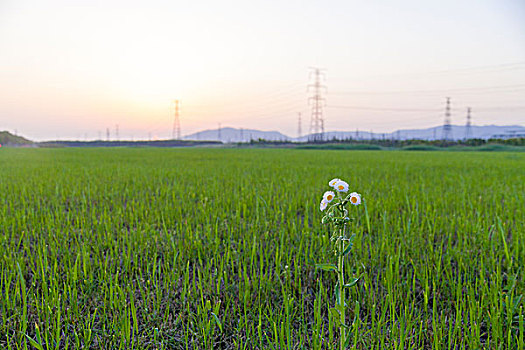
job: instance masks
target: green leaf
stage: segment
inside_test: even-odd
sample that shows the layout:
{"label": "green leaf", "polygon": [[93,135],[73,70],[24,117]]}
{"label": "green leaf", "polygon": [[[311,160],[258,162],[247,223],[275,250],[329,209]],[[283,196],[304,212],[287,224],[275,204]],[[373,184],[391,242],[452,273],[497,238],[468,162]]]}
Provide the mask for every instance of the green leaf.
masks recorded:
{"label": "green leaf", "polygon": [[354,234],[349,238],[348,242],[349,241],[348,245],[346,247],[343,252],[343,256],[348,254],[353,246],[353,242],[355,238],[355,234]]}
{"label": "green leaf", "polygon": [[351,287],[353,286],[358,282],[359,278],[353,278],[351,282],[344,285],[346,287]]}
{"label": "green leaf", "polygon": [[32,338],[26,334],[25,336],[26,336],[32,346],[39,350],[44,350],[43,346],[36,341]]}
{"label": "green leaf", "polygon": [[340,311],[336,308],[330,308],[329,312],[333,318],[337,327],[342,327],[348,330],[350,327],[341,323],[341,315]]}
{"label": "green leaf", "polygon": [[370,224],[370,220],[368,212],[365,198],[362,197],[362,202],[365,210],[365,214],[367,226],[367,233],[370,234],[371,232]]}
{"label": "green leaf", "polygon": [[335,319],[340,323],[340,315],[341,315],[339,310],[336,308],[330,308],[330,313],[333,317]]}
{"label": "green leaf", "polygon": [[338,282],[335,287],[335,293],[336,301],[336,305],[341,305],[341,299],[339,287]]}
{"label": "green leaf", "polygon": [[350,252],[353,245],[353,243],[349,243],[346,247],[343,252],[343,256],[347,255]]}
{"label": "green leaf", "polygon": [[344,345],[344,349],[346,349],[350,347],[351,334],[350,333],[346,335],[346,339]]}
{"label": "green leaf", "polygon": [[337,266],[336,266],[333,264],[315,264],[316,268],[321,269],[325,271],[337,271]]}
{"label": "green leaf", "polygon": [[[39,325],[35,323],[35,328],[37,339],[39,344],[42,344],[42,339],[40,334],[40,330],[38,326]],[[40,346],[42,350],[43,350],[43,346]]]}
{"label": "green leaf", "polygon": [[217,315],[213,312],[211,312],[211,314],[215,320],[215,321],[219,327],[219,328],[222,334],[223,331],[222,324],[219,319]]}
{"label": "green leaf", "polygon": [[512,309],[512,314],[513,316],[516,312],[516,310],[520,303],[523,295],[518,295],[520,296],[516,299],[514,301]]}

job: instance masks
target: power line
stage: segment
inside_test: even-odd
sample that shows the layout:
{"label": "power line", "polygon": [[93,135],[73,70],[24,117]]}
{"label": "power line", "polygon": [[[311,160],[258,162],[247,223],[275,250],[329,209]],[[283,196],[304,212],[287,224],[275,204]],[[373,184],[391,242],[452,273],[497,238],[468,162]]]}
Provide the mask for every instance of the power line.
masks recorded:
{"label": "power line", "polygon": [[[241,103],[240,108],[238,103],[226,103],[222,101],[217,104],[211,103],[198,104],[189,106],[185,104],[185,114],[209,116],[210,112],[203,110],[212,107],[226,109],[215,115],[225,122],[229,123],[228,119],[232,121],[241,120],[248,117],[252,120],[270,120],[284,117],[288,113],[304,109],[297,102],[295,97],[301,93],[296,90],[297,82],[284,86],[279,90],[269,90],[267,96],[263,90],[251,91],[253,96],[263,97],[272,105],[269,109],[260,98],[254,103],[248,99]],[[312,117],[310,125],[310,133],[315,134],[314,138],[324,138],[325,122],[323,112],[324,107],[339,109],[373,111],[395,118],[401,117],[403,112],[410,113],[411,117],[417,116],[419,112],[423,114],[436,113],[442,109],[387,107],[340,105],[332,105],[326,106],[322,89],[326,87],[320,83],[324,76],[320,69],[311,67],[310,78],[317,77],[308,87],[312,94],[308,100],[311,109]],[[331,92],[332,95],[365,94],[373,95],[390,94],[442,94],[446,93],[469,94],[478,94],[507,91],[520,92],[525,90],[525,84],[506,85],[427,90],[389,91],[361,91]],[[511,70],[525,68],[525,62],[511,63],[487,66],[482,66],[429,72],[426,74],[435,73],[469,71],[476,70]],[[522,110],[525,106],[499,106],[497,107],[476,107],[476,113],[487,113],[491,111]],[[298,135],[302,134],[302,128],[298,120]],[[415,118],[408,118],[408,122],[412,122]],[[193,108],[194,112],[188,112],[189,108]],[[375,123],[371,119],[367,122]],[[314,117],[319,114],[319,119]]]}
{"label": "power line", "polygon": [[[514,62],[512,63],[480,66],[476,66],[460,68],[456,68],[440,70],[422,72],[400,73],[370,75],[369,78],[379,78],[412,77],[418,77],[432,75],[460,74],[486,74],[492,72],[510,71],[519,70],[525,69],[525,62]],[[336,79],[339,80],[349,80],[343,77],[343,79]],[[354,77],[353,81],[357,80]]]}
{"label": "power line", "polygon": [[[224,100],[220,103],[192,104],[185,104],[185,111],[192,108],[202,108],[200,107],[208,108],[212,107],[216,108],[221,107],[231,107],[236,109],[243,108],[253,108],[254,106],[253,102],[249,102],[252,100],[263,101],[268,101],[273,104],[277,99],[287,99],[292,96],[297,97],[304,97],[304,92],[301,91],[301,86],[304,87],[304,84],[292,83],[294,84],[289,84],[282,88],[265,93],[255,93],[250,95],[244,99],[239,101],[238,96],[235,96],[235,103],[233,104]],[[247,95],[250,91],[246,91]]]}
{"label": "power line", "polygon": [[458,92],[460,93],[465,92],[469,93],[470,92],[475,93],[494,92],[494,90],[507,89],[515,89],[511,91],[519,91],[525,88],[525,84],[513,84],[511,85],[492,86],[478,87],[457,88],[447,89],[425,90],[407,90],[377,91],[370,90],[366,91],[342,91],[330,92],[330,95],[352,95],[359,94],[366,95],[399,94],[413,94],[424,93],[439,94],[451,92]]}
{"label": "power line", "polygon": [[[208,115],[211,108],[218,109],[223,113],[239,113],[239,111],[246,113],[257,112],[270,110],[281,110],[289,106],[304,105],[304,96],[304,92],[299,91],[295,93],[277,96],[271,99],[257,99],[258,103],[256,104],[252,103],[243,106],[232,102],[221,104],[193,105],[191,106],[185,105],[185,114],[204,115]],[[201,108],[207,110],[203,112],[199,111]]]}
{"label": "power line", "polygon": [[347,109],[362,110],[383,111],[406,112],[435,112],[440,110],[438,109],[433,109],[411,108],[406,108],[384,107],[386,108],[378,107],[359,106],[337,105],[327,105],[327,107],[332,108]]}
{"label": "power line", "polygon": [[[385,107],[359,106],[339,105],[326,105],[327,109],[328,108],[349,109],[358,110],[383,111],[402,112],[437,112],[442,109],[420,108],[407,108]],[[500,106],[491,106],[487,107],[481,107],[476,110],[481,111],[490,111],[513,110],[518,110],[525,109],[525,106],[506,106],[508,107]]]}
{"label": "power line", "polygon": [[525,109],[525,106],[512,106],[502,107],[496,106],[494,107],[485,107],[477,108],[477,111],[496,111],[513,110],[518,110]]}
{"label": "power line", "polygon": [[431,71],[425,74],[432,74],[453,73],[470,72],[480,70],[506,70],[510,69],[511,70],[525,68],[525,62],[517,62],[493,65],[477,66],[461,68],[443,70]]}

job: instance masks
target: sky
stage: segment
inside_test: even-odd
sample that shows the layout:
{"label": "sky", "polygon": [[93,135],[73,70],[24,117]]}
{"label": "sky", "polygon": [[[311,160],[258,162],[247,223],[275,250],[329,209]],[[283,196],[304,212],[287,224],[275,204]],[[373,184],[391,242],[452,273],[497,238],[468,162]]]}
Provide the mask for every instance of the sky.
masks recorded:
{"label": "sky", "polygon": [[473,125],[525,125],[525,0],[458,0],[284,1],[60,1],[0,0],[0,130],[7,130],[34,140],[70,139],[106,139],[107,130],[114,140],[118,124],[119,139],[163,139],[172,137],[173,116],[168,109],[174,98],[180,101],[180,124],[183,135],[220,126],[279,131],[289,136],[297,136],[300,112],[302,134],[310,132],[311,108],[307,100],[315,91],[307,85],[315,82],[310,67],[321,68],[322,97],[326,99],[323,111],[325,130],[389,132],[399,129],[432,127],[443,123],[446,97],[451,97],[452,124],[465,125],[467,107],[471,107]]}

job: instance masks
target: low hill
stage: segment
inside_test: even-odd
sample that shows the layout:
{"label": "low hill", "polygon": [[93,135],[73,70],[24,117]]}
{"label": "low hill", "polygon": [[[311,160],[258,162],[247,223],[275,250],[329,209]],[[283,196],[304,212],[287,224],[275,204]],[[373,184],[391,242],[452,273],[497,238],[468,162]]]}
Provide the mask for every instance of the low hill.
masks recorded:
{"label": "low hill", "polygon": [[0,144],[3,146],[16,146],[29,145],[33,144],[33,142],[23,137],[14,135],[7,131],[0,131]]}
{"label": "low hill", "polygon": [[200,141],[204,140],[226,142],[249,142],[252,140],[262,139],[270,141],[287,141],[291,138],[277,131],[265,131],[250,129],[240,129],[228,127],[222,127],[224,128],[217,129],[205,130],[185,136],[184,137],[185,140],[195,140]]}

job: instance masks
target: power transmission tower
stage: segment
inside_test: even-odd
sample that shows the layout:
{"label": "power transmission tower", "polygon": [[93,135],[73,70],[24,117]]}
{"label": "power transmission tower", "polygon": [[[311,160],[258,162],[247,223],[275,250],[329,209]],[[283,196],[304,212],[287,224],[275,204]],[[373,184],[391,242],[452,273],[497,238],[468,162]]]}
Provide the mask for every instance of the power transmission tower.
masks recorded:
{"label": "power transmission tower", "polygon": [[465,140],[472,138],[471,125],[471,109],[469,106],[467,109],[467,119],[465,133]]}
{"label": "power transmission tower", "polygon": [[301,113],[298,113],[298,138],[301,138],[302,134],[301,125]]}
{"label": "power transmission tower", "polygon": [[110,141],[110,129],[108,128],[106,128],[106,141]]}
{"label": "power transmission tower", "polygon": [[240,131],[240,142],[243,142],[243,128],[241,128]]}
{"label": "power transmission tower", "polygon": [[310,141],[318,142],[319,141],[323,141],[324,137],[324,129],[323,108],[325,104],[325,98],[322,97],[322,90],[327,88],[326,86],[321,84],[321,77],[325,78],[324,77],[324,73],[321,69],[317,68],[310,68],[310,79],[313,75],[314,79],[314,83],[308,85],[308,90],[313,89],[313,96],[309,97],[308,102],[312,105],[311,113],[310,136]]}
{"label": "power transmission tower", "polygon": [[179,109],[179,100],[174,100],[171,102],[170,109],[171,113],[169,113],[173,115],[174,120],[172,132],[172,139],[180,140],[181,138],[181,132],[179,114],[180,110]]}
{"label": "power transmission tower", "polygon": [[442,139],[446,141],[451,141],[452,139],[452,133],[451,118],[450,97],[447,97],[446,104],[445,118],[443,128]]}

